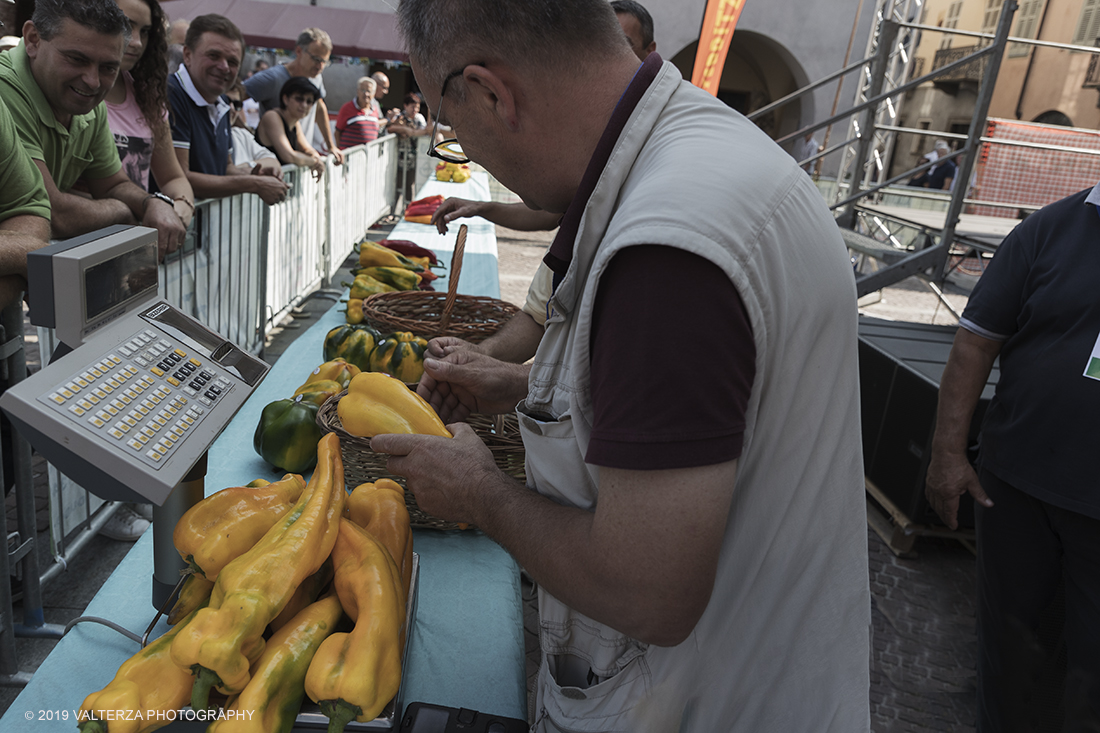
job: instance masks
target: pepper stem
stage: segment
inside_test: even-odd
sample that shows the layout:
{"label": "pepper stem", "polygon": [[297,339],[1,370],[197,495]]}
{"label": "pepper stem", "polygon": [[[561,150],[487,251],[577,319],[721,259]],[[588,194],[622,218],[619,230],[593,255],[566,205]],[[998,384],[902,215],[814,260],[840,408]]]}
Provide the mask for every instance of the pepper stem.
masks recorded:
{"label": "pepper stem", "polygon": [[79,723],[78,726],[80,733],[107,733],[106,727],[98,720],[86,720]]}
{"label": "pepper stem", "polygon": [[331,719],[326,733],[342,733],[348,724],[362,713],[362,707],[350,703],[342,699],[320,701],[318,704],[323,714]]}
{"label": "pepper stem", "polygon": [[204,710],[209,708],[209,701],[210,689],[222,683],[219,677],[214,671],[197,664],[191,668],[195,676],[195,680],[192,691],[191,704],[193,710]]}

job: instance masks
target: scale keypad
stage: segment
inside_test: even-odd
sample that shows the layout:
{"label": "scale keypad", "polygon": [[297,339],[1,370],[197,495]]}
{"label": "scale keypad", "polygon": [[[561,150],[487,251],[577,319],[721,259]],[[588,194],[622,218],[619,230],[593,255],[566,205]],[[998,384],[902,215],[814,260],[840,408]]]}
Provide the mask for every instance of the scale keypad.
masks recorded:
{"label": "scale keypad", "polygon": [[148,328],[58,386],[44,398],[93,431],[102,433],[126,448],[136,457],[156,468],[163,465],[176,447],[200,421],[221,395],[232,388],[232,382],[197,355],[193,355]]}

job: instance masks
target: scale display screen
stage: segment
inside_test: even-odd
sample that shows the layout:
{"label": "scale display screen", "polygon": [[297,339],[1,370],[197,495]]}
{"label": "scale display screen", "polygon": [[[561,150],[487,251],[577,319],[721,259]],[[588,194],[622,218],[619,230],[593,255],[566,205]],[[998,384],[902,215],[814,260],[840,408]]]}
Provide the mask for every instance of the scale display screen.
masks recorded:
{"label": "scale display screen", "polygon": [[93,265],[84,269],[84,286],[87,320],[91,321],[118,305],[157,288],[158,275],[157,268],[157,247],[154,241],[149,245],[123,253],[111,259]]}

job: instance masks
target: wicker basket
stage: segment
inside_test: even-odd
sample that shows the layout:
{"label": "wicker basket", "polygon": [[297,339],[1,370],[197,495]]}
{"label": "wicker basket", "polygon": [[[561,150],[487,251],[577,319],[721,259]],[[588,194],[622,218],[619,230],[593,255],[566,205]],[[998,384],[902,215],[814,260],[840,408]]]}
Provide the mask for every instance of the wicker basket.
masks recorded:
{"label": "wicker basket", "polygon": [[[370,439],[352,435],[344,429],[337,412],[338,401],[347,394],[346,390],[328,399],[319,409],[316,420],[323,434],[334,432],[339,437],[346,485],[352,488],[362,483],[373,482],[380,478],[390,478],[405,488],[405,479],[386,471],[387,455],[373,452],[370,446]],[[516,416],[510,414],[492,417],[472,414],[467,421],[489,448],[499,469],[522,482],[526,480],[524,463],[525,455]],[[457,524],[436,518],[422,511],[417,505],[413,494],[406,489],[405,498],[412,526],[443,530],[460,529]]]}
{"label": "wicker basket", "polygon": [[457,290],[467,233],[467,225],[461,225],[452,259],[447,294],[428,291],[400,291],[374,294],[363,301],[363,317],[382,332],[408,331],[427,339],[443,336],[459,337],[473,343],[480,342],[494,333],[519,310],[513,305],[497,299],[481,296],[458,295]]}

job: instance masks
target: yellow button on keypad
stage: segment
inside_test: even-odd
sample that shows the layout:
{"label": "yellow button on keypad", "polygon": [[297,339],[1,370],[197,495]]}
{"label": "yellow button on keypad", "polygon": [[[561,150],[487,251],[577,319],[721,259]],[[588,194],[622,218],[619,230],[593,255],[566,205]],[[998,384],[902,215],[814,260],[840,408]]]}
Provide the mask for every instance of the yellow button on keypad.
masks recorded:
{"label": "yellow button on keypad", "polygon": [[155,366],[150,368],[150,371],[154,374],[159,377],[163,376],[166,373],[158,367]]}

